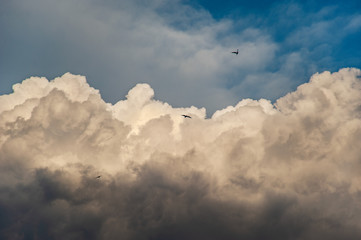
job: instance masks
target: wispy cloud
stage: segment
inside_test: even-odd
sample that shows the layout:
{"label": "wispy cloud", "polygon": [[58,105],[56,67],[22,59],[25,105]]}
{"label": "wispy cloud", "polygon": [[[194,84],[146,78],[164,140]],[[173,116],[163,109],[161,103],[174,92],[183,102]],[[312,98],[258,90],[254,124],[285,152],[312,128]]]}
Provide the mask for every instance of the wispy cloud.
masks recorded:
{"label": "wispy cloud", "polygon": [[[233,20],[214,20],[207,11],[190,7],[179,2],[171,4],[163,1],[149,1],[145,2],[121,1],[123,3],[90,1],[80,1],[76,4],[70,1],[51,1],[35,0],[10,3],[7,9],[11,14],[5,16],[1,28],[7,38],[3,44],[4,54],[2,67],[7,74],[7,79],[14,74],[22,78],[34,75],[54,77],[68,71],[86,75],[91,83],[100,90],[106,100],[114,103],[126,94],[126,89],[140,82],[150,83],[157,91],[158,96],[177,106],[190,106],[207,107],[210,113],[221,107],[236,103],[239,98],[236,93],[229,91],[229,85],[238,84],[249,71],[262,71],[272,60],[277,46],[266,33],[251,27],[235,32]],[[238,57],[232,56],[230,52],[238,48],[242,51]],[[169,89],[178,89],[177,93],[169,91]],[[220,96],[216,102],[212,96]]]}
{"label": "wispy cloud", "polygon": [[[121,96],[126,95],[126,91],[139,82],[150,83],[157,93],[156,98],[163,99],[176,107],[189,106],[206,107],[209,115],[218,109],[237,102],[240,98],[249,97],[258,99],[264,97],[274,100],[294,89],[316,72],[327,70],[335,71],[342,67],[352,66],[359,68],[357,39],[358,29],[358,15],[351,9],[358,9],[353,5],[327,4],[323,5],[292,1],[283,1],[266,4],[260,9],[251,4],[249,12],[245,7],[250,5],[244,2],[242,9],[234,7],[234,12],[221,18],[213,18],[212,13],[200,5],[182,1],[97,1],[81,0],[76,3],[69,1],[19,0],[21,1],[1,3],[4,9],[0,26],[2,32],[0,61],[1,85],[2,92],[10,92],[12,84],[30,76],[45,76],[52,78],[70,72],[87,76],[90,83],[100,91],[104,99],[115,104]],[[240,54],[235,57],[229,52],[239,48]],[[353,51],[348,50],[352,44]]]}

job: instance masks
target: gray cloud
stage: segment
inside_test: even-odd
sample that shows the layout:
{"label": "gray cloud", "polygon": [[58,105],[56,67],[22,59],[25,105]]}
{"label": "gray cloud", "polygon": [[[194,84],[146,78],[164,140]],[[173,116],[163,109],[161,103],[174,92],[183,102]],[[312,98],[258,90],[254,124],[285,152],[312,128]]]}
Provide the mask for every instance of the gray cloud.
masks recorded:
{"label": "gray cloud", "polygon": [[[147,84],[139,84],[130,90],[125,100],[112,105],[102,100],[98,91],[87,84],[83,76],[68,74],[50,81],[44,78],[30,78],[14,87],[14,93],[0,96],[0,237],[6,239],[242,239],[360,239],[360,169],[361,100],[360,69],[342,69],[334,73],[326,72],[314,75],[309,82],[276,101],[275,105],[264,99],[258,100],[244,99],[236,105],[219,110],[210,118],[206,118],[205,109],[195,108],[175,108],[165,102],[153,99],[155,91]],[[190,114],[193,119],[184,119],[180,114]]]}
{"label": "gray cloud", "polygon": [[[104,98],[109,102],[118,102],[120,96],[124,96],[126,91],[139,82],[148,82],[156,91],[159,99],[163,99],[177,107],[195,105],[199,107],[206,107],[211,114],[216,110],[237,102],[239,92],[234,92],[229,89],[242,82],[244,74],[264,71],[266,65],[273,61],[277,47],[268,34],[252,27],[241,28],[235,35],[234,21],[228,20],[215,21],[206,10],[197,10],[180,2],[170,4],[166,1],[97,1],[81,0],[75,4],[71,1],[50,1],[38,0],[26,1],[21,0],[6,4],[7,14],[3,14],[3,20],[0,26],[5,38],[1,43],[2,56],[0,61],[4,79],[15,79],[19,81],[29,76],[45,76],[53,78],[67,71],[87,76],[91,84],[101,91]],[[230,51],[240,48],[241,54],[237,57],[233,56]],[[9,89],[11,85],[4,80],[3,84]],[[169,89],[179,89],[176,93],[170,93]]]}
{"label": "gray cloud", "polygon": [[[327,69],[335,70],[345,66],[357,66],[356,47],[350,48],[348,42],[356,39],[359,32],[359,15],[346,11],[344,6],[330,6],[308,9],[309,3],[283,2],[271,4],[260,13],[237,16],[215,20],[210,13],[200,7],[187,5],[188,1],[117,1],[81,0],[76,3],[72,1],[38,0],[18,1],[2,1],[0,5],[1,13],[0,30],[2,34],[0,41],[0,89],[1,93],[9,93],[14,82],[18,82],[30,76],[46,76],[49,80],[66,72],[85,75],[93,87],[98,88],[106,102],[116,103],[120,96],[125,96],[127,90],[140,82],[145,82],[151,85],[157,93],[156,98],[161,99],[176,107],[189,106],[206,107],[208,116],[212,115],[217,109],[236,104],[239,98],[266,98],[273,101],[294,89],[315,72]],[[240,56],[233,56],[230,51],[240,48]],[[332,29],[339,29],[338,33],[333,35]]]}
{"label": "gray cloud", "polygon": [[[69,72],[86,75],[90,83],[99,90],[106,101],[114,103],[138,82],[147,82],[157,91],[157,98],[162,99],[177,107],[194,105],[207,108],[209,116],[215,111],[228,105],[235,105],[239,98],[245,97],[258,98],[264,97],[274,100],[290,91],[315,72],[330,68],[334,70],[345,65],[336,65],[335,53],[344,39],[358,31],[358,15],[333,17],[338,10],[334,7],[327,7],[308,13],[301,4],[273,4],[266,16],[243,16],[236,19],[224,19],[216,20],[204,9],[191,7],[182,1],[115,1],[80,0],[75,4],[71,1],[18,0],[14,2],[5,1],[0,3],[3,10],[0,25],[3,37],[0,41],[0,56],[1,88],[3,92],[10,92],[12,83],[19,81],[29,76],[46,76],[50,78]],[[238,47],[242,53],[236,58],[229,52]],[[340,29],[337,35],[331,37],[329,29]],[[169,89],[179,89],[175,93]],[[291,18],[303,21],[290,21]]]}

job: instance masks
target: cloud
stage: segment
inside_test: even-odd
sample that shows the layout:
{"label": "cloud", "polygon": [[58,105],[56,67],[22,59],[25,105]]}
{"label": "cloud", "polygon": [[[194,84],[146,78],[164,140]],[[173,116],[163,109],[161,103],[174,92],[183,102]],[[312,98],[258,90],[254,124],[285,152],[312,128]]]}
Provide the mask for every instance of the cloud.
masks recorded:
{"label": "cloud", "polygon": [[[51,81],[44,78],[32,77],[14,86],[14,93],[0,96],[0,237],[6,239],[120,239],[199,239],[360,239],[360,182],[361,96],[360,69],[346,68],[333,73],[327,72],[314,74],[309,82],[276,101],[243,99],[238,104],[216,111],[210,119],[206,117],[205,109],[195,107],[177,108],[154,98],[154,90],[147,84],[138,84],[131,89],[125,99],[114,104],[106,103],[97,90],[89,86],[84,77],[68,73]],[[189,114],[193,118],[185,119],[180,114]]]}
{"label": "cloud", "polygon": [[[51,79],[66,72],[85,75],[92,86],[99,90],[105,100],[114,104],[127,94],[127,90],[140,82],[144,82],[152,86],[157,94],[155,98],[161,99],[176,107],[188,106],[205,107],[209,116],[219,109],[236,104],[239,98],[268,99],[274,101],[288,92],[293,90],[307,79],[315,72],[320,72],[326,69],[333,71],[346,66],[360,67],[358,40],[359,18],[357,1],[350,1],[347,5],[335,3],[315,3],[300,1],[282,1],[255,5],[251,3],[231,4],[220,1],[211,3],[184,1],[142,1],[82,0],[76,1],[35,0],[27,1],[1,1],[2,20],[0,24],[0,30],[3,34],[0,43],[1,50],[0,59],[0,93],[9,93],[13,84],[29,76],[44,76]],[[229,52],[239,48],[240,54],[236,57]],[[339,29],[336,35],[332,29]],[[179,89],[176,92],[169,89]]]}
{"label": "cloud", "polygon": [[[119,101],[119,96],[127,95],[125,91],[139,82],[146,82],[156,90],[159,98],[165,100],[173,105],[205,107],[211,112],[237,102],[239,96],[224,85],[233,85],[242,80],[242,76],[238,79],[239,72],[258,71],[263,70],[271,61],[278,47],[267,34],[251,26],[235,31],[234,23],[230,18],[217,21],[205,10],[194,8],[176,0],[170,4],[166,1],[97,1],[82,0],[75,4],[71,1],[46,1],[42,0],[22,1],[7,4],[6,8],[9,13],[4,15],[4,20],[0,25],[6,39],[2,42],[3,56],[1,60],[3,72],[19,80],[29,76],[45,76],[52,78],[68,71],[87,76],[90,83],[99,90],[107,101],[114,103]],[[230,52],[238,48],[241,52],[238,57],[233,56]],[[169,89],[178,88],[177,93],[170,93]]]}

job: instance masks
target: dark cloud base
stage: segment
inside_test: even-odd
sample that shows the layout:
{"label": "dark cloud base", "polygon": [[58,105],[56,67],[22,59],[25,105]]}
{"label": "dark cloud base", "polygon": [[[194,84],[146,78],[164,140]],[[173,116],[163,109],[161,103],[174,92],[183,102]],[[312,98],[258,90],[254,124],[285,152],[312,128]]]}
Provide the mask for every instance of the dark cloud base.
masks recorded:
{"label": "dark cloud base", "polygon": [[[270,191],[263,194],[261,203],[245,202],[236,202],[229,199],[224,201],[211,197],[208,177],[198,172],[189,172],[169,182],[165,173],[149,166],[144,166],[135,182],[130,183],[126,181],[117,183],[113,179],[101,180],[94,179],[92,171],[84,170],[85,166],[77,166],[78,170],[83,172],[81,185],[75,190],[69,189],[68,171],[51,171],[47,169],[36,169],[32,175],[30,182],[12,187],[2,187],[0,191],[1,239],[321,239],[359,239],[361,235],[359,228],[340,220],[340,216],[327,215],[327,208],[323,211],[313,210],[323,202],[300,203],[297,197]],[[345,204],[355,204],[349,195],[320,194],[320,200],[327,202],[341,202]],[[352,213],[349,212],[348,218],[352,220]]]}

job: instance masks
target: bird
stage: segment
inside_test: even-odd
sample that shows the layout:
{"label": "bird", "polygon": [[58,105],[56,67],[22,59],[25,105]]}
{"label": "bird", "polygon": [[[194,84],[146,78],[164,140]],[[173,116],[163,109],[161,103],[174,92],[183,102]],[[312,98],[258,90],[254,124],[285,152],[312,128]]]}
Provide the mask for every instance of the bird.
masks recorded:
{"label": "bird", "polygon": [[183,114],[182,116],[185,118],[191,118],[191,116]]}
{"label": "bird", "polygon": [[239,52],[237,48],[237,51],[230,52],[236,54],[237,56]]}
{"label": "bird", "polygon": [[96,179],[100,179],[102,177],[100,175],[96,177]]}

